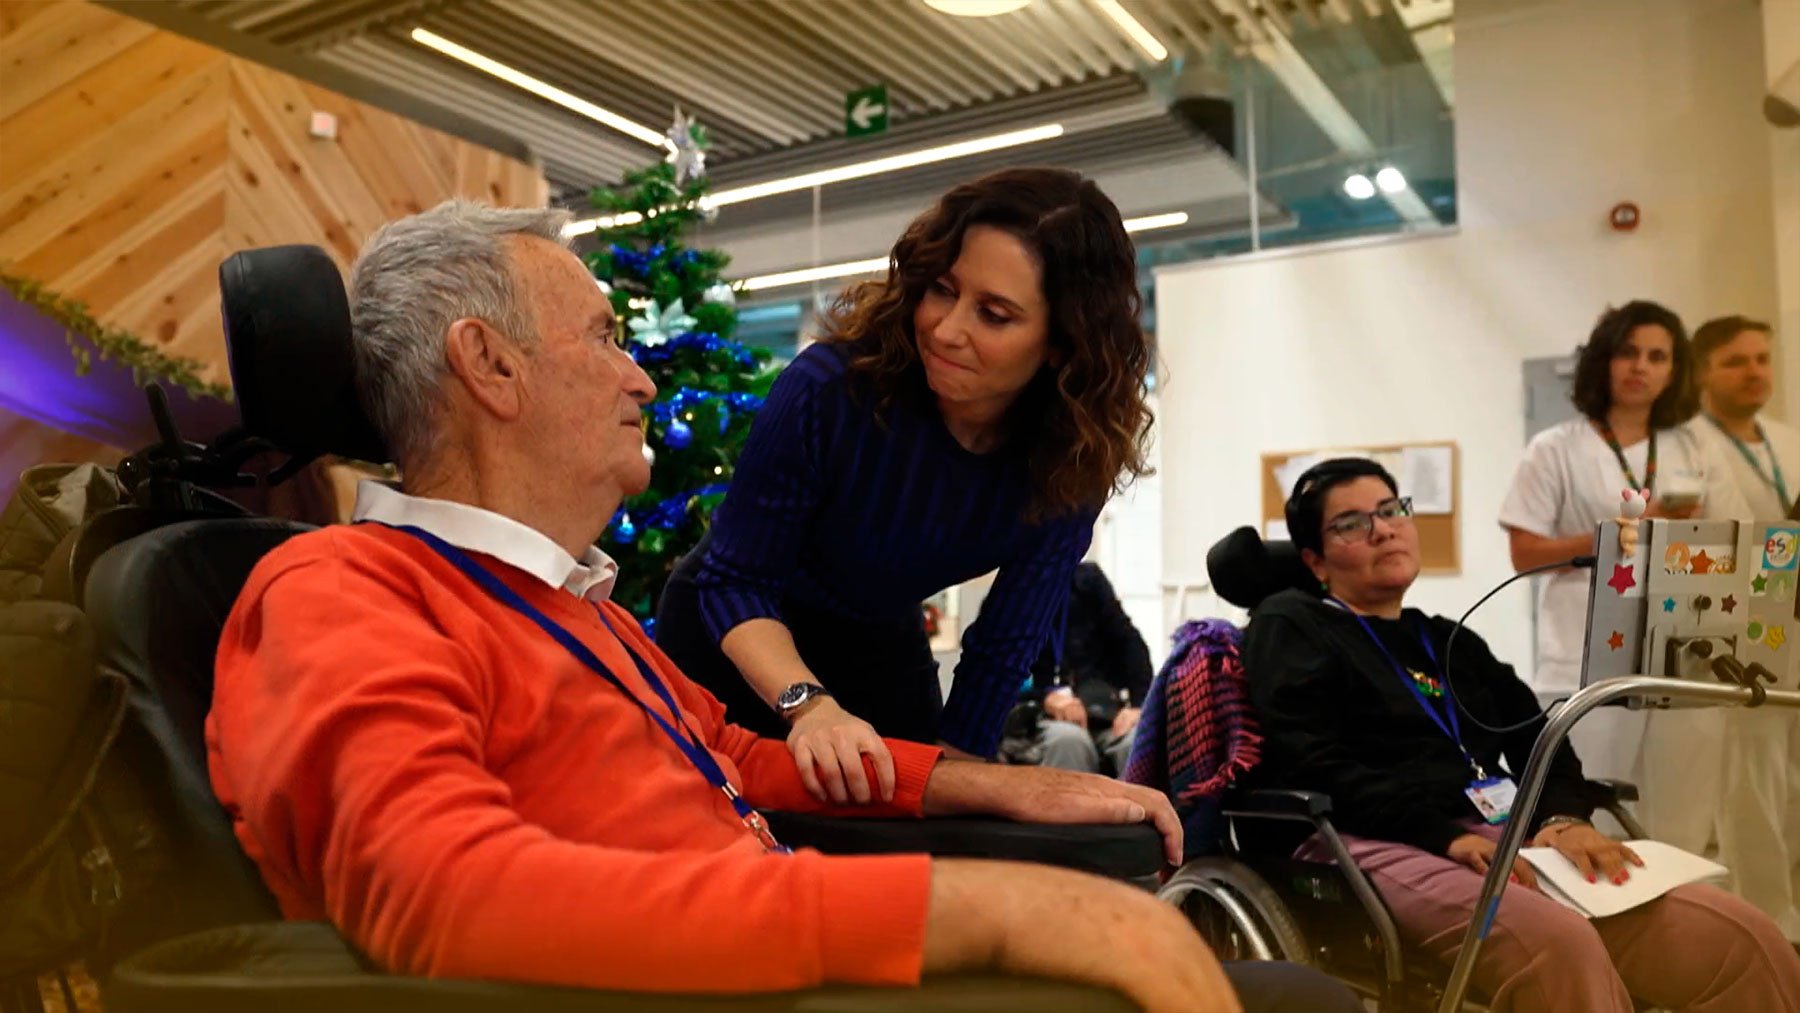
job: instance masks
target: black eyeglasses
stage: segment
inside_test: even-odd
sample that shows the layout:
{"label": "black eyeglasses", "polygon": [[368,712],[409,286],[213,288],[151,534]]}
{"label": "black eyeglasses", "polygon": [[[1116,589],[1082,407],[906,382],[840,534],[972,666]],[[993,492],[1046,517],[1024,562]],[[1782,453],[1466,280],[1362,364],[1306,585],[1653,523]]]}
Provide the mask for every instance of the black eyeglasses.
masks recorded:
{"label": "black eyeglasses", "polygon": [[1325,531],[1338,537],[1341,541],[1352,544],[1366,541],[1373,532],[1374,519],[1378,518],[1392,523],[1411,518],[1413,511],[1411,497],[1395,497],[1383,501],[1370,511],[1351,511],[1338,515],[1324,525]]}

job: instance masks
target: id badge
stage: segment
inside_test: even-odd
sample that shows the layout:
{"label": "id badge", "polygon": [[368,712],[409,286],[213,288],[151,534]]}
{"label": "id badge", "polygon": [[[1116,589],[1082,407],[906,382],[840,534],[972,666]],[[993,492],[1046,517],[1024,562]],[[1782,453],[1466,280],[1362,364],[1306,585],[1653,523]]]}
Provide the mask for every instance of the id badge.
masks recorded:
{"label": "id badge", "polygon": [[1497,824],[1507,820],[1517,793],[1516,784],[1509,778],[1489,778],[1472,782],[1464,792],[1488,824]]}

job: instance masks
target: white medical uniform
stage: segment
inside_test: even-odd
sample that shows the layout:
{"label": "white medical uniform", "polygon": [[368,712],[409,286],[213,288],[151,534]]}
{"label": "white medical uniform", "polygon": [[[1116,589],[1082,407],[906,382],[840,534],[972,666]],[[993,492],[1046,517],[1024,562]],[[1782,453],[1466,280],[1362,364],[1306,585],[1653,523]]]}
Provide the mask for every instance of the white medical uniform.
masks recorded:
{"label": "white medical uniform", "polygon": [[[1717,805],[1724,783],[1725,714],[1717,708],[1650,713],[1609,706],[1589,713],[1569,737],[1588,777],[1631,780],[1639,786],[1638,816],[1653,837],[1695,853],[1707,853],[1716,834]],[[1613,450],[1586,418],[1576,418],[1543,431],[1530,441],[1500,513],[1500,524],[1551,539],[1592,534],[1599,523],[1619,517],[1622,491],[1630,484]],[[1542,701],[1564,698],[1579,690],[1591,570],[1557,572],[1541,580],[1537,614],[1537,651],[1531,685]],[[1658,431],[1654,494],[1697,493],[1702,497],[1702,516],[1734,517],[1745,508],[1734,484],[1719,470],[1691,430],[1681,427]],[[1621,448],[1633,474],[1642,482],[1646,475],[1649,440]]]}
{"label": "white medical uniform", "polygon": [[[1790,940],[1800,941],[1800,710],[1770,708],[1726,711],[1725,771],[1717,821],[1721,862],[1732,869],[1735,890],[1778,922]],[[1775,481],[1777,463],[1789,496],[1800,495],[1800,430],[1772,420],[1760,420],[1766,440],[1744,446],[1749,458],[1709,419],[1701,415],[1687,425],[1717,468],[1731,477],[1745,503],[1747,519],[1766,522],[1785,518],[1792,502],[1782,503]],[[1800,652],[1793,652],[1796,661],[1781,675],[1780,688],[1800,689]]]}

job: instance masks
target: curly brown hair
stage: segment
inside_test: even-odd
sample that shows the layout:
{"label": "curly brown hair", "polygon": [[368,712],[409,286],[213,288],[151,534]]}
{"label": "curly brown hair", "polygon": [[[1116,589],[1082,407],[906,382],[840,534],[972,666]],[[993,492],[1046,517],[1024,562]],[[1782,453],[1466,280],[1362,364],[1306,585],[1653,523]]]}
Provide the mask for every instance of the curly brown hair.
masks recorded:
{"label": "curly brown hair", "polygon": [[1611,363],[1619,349],[1638,327],[1655,325],[1664,328],[1672,337],[1672,371],[1669,384],[1651,406],[1650,426],[1660,429],[1676,426],[1692,418],[1699,409],[1699,397],[1686,329],[1677,315],[1662,305],[1644,300],[1635,300],[1616,308],[1609,308],[1598,320],[1587,342],[1578,350],[1578,358],[1570,397],[1576,408],[1590,420],[1604,421],[1611,406]]}
{"label": "curly brown hair", "polygon": [[1007,424],[1015,439],[1022,439],[1033,490],[1027,515],[1034,520],[1099,507],[1131,478],[1150,473],[1144,449],[1152,419],[1146,385],[1151,349],[1139,321],[1141,306],[1134,247],[1116,207],[1093,182],[1070,170],[1014,167],[954,187],[909,226],[892,249],[887,277],[849,286],[822,318],[822,340],[849,345],[849,373],[859,389],[873,392],[881,411],[899,400],[929,397],[914,329],[914,313],[929,286],[951,270],[970,226],[992,226],[1019,238],[1036,256],[1049,315],[1049,345],[1056,352],[1009,410]]}

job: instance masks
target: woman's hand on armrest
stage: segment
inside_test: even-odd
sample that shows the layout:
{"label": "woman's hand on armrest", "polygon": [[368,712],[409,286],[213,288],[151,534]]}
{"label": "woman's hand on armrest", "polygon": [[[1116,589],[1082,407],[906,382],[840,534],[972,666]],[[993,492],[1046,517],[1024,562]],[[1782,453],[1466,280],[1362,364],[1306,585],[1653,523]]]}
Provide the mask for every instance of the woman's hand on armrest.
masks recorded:
{"label": "woman's hand on armrest", "polygon": [[1182,864],[1184,831],[1168,797],[1152,789],[1095,775],[1045,768],[950,762],[939,762],[931,773],[922,800],[922,812],[928,816],[996,816],[1022,822],[1049,824],[1111,824],[1152,823],[1163,837],[1166,857],[1171,865]]}

